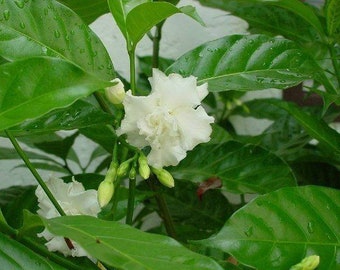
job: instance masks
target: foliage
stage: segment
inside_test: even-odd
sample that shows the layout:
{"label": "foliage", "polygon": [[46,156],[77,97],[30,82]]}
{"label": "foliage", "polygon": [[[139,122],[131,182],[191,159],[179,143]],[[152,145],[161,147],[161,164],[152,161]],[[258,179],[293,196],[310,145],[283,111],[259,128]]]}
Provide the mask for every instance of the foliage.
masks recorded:
{"label": "foliage", "polygon": [[[340,93],[340,5],[338,0],[328,0],[319,8],[298,0],[199,0],[202,5],[230,12],[248,22],[250,35],[229,35],[202,44],[176,59],[159,58],[160,42],[164,21],[170,16],[180,13],[204,26],[204,22],[192,6],[177,6],[178,1],[128,0],[89,1],[52,0],[0,0],[0,136],[10,139],[14,148],[0,146],[0,159],[9,161],[21,158],[27,167],[41,185],[40,169],[57,172],[68,182],[74,177],[88,189],[97,189],[104,178],[114,184],[114,195],[96,218],[85,216],[65,216],[42,220],[37,214],[36,185],[10,186],[11,179],[0,179],[10,185],[0,191],[0,261],[4,269],[255,269],[288,269],[313,254],[320,257],[318,270],[339,269],[340,245],[340,193],[340,134],[330,126],[339,117]],[[111,80],[119,76],[102,42],[87,24],[109,11],[125,39],[130,61],[130,79],[123,83],[135,93],[146,95],[151,91],[147,79],[152,73],[152,68],[159,68],[167,74],[177,73],[184,77],[195,76],[199,85],[207,83],[210,92],[202,104],[215,119],[210,142],[198,145],[177,166],[166,168],[162,176],[175,179],[175,187],[171,189],[162,186],[145,164],[137,163],[150,149],[137,149],[116,133],[124,116],[124,106],[108,104],[102,91],[113,84]],[[254,99],[242,101],[244,94],[270,88],[282,90],[298,85],[302,86],[306,100],[312,94],[322,102],[312,107],[303,107],[281,99]],[[91,258],[69,258],[47,250],[42,239],[36,235],[44,228],[68,241],[76,241],[90,254]],[[231,118],[236,116],[271,120],[269,126],[258,135],[240,134]],[[74,146],[79,137],[89,138],[95,146],[86,165],[80,161]],[[153,55],[136,57],[136,47],[146,34],[153,42]],[[22,150],[20,144],[26,144],[30,150]],[[136,58],[141,66],[137,73]]]}

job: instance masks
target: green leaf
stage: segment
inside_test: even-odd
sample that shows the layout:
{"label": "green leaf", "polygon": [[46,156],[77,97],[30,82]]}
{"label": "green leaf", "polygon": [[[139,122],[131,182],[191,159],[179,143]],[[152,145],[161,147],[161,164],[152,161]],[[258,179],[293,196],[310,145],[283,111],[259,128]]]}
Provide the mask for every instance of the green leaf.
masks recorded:
{"label": "green leaf", "polygon": [[[222,194],[220,189],[212,189],[205,192],[200,198],[197,193],[198,185],[192,183],[187,181],[176,181],[175,187],[171,189],[163,187],[161,191],[166,201],[171,216],[173,220],[177,237],[182,241],[206,238],[219,231],[227,219],[233,211],[232,206],[223,194]],[[151,208],[155,211],[159,210],[155,200],[148,199],[145,203],[147,207]]]}
{"label": "green leaf", "polygon": [[6,64],[0,66],[0,130],[6,129],[12,126],[19,124],[25,120],[38,117],[54,109],[67,106],[79,99],[87,96],[99,89],[109,86],[110,83],[102,81],[88,74],[64,60],[51,58],[32,58],[24,60]]}
{"label": "green leaf", "polygon": [[340,134],[336,131],[328,126],[328,124],[318,117],[314,115],[309,114],[300,109],[296,104],[290,103],[278,100],[271,100],[267,102],[285,110],[291,114],[304,128],[309,135],[317,140],[324,146],[329,150],[339,157],[340,154]]}
{"label": "green leaf", "polygon": [[191,6],[187,6],[180,8],[178,8],[172,4],[167,2],[148,2],[139,5],[134,8],[127,14],[126,19],[126,27],[129,39],[133,46],[135,47],[142,38],[151,28],[167,18],[177,13],[183,13],[203,23],[199,16],[195,11],[195,8]]}
{"label": "green leaf", "polygon": [[283,187],[296,185],[295,179],[288,165],[278,157],[266,150],[258,146],[252,145],[244,145],[234,141],[230,141],[222,144],[207,144],[196,147],[193,151],[189,152],[187,157],[177,166],[170,169],[171,173],[175,178],[189,180],[196,182],[200,182],[214,176],[220,178],[223,184],[223,188],[231,192],[238,193],[266,193]]}
{"label": "green leaf", "polygon": [[100,16],[104,14],[109,13],[109,9],[106,0],[95,0],[97,1],[89,0],[57,0],[60,2],[66,6],[67,6],[77,13],[82,19],[82,20],[88,24],[92,22]]}
{"label": "green leaf", "polygon": [[44,229],[44,225],[41,218],[37,215],[33,214],[30,212],[24,209],[23,212],[23,222],[22,226],[18,231],[19,237],[26,235],[24,236],[26,236],[29,234],[35,236],[39,233]]}
{"label": "green leaf", "polygon": [[0,262],[2,269],[19,270],[25,269],[44,270],[65,270],[67,269],[54,263],[40,256],[35,253],[30,249],[17,242],[6,236],[0,233],[0,244],[1,248],[0,255]]}
{"label": "green leaf", "polygon": [[337,0],[327,0],[325,7],[326,20],[327,24],[327,31],[330,36],[336,36],[339,40],[340,30],[340,2]]}
{"label": "green leaf", "polygon": [[260,90],[270,88],[274,88],[283,89],[297,84],[311,77],[313,73],[318,69],[308,55],[304,53],[291,41],[281,38],[273,38],[262,35],[233,35],[221,38],[214,41],[208,42],[185,54],[178,59],[175,63],[168,68],[166,72],[168,74],[173,72],[178,73],[186,77],[192,75],[198,77],[198,83],[201,84],[207,82],[210,91],[215,91],[236,90],[243,91]]}
{"label": "green leaf", "polygon": [[135,7],[139,5],[144,3],[151,2],[151,0],[108,0],[108,4],[111,12],[119,28],[127,41],[128,39],[127,27],[126,22],[127,14]]}
{"label": "green leaf", "polygon": [[298,15],[286,9],[279,7],[272,8],[273,6],[256,3],[253,1],[231,1],[209,0],[201,0],[200,3],[207,6],[224,10],[230,12],[234,15],[243,19],[249,23],[249,31],[252,33],[270,33],[274,35],[281,35],[287,38],[298,42],[303,46],[307,47],[311,43],[315,43],[317,37],[319,38],[318,34],[315,29],[311,26]]}
{"label": "green leaf", "polygon": [[82,100],[75,101],[75,103],[68,107],[54,110],[36,119],[32,120],[28,120],[19,125],[10,128],[11,133],[16,137],[20,136],[24,136],[48,133],[61,130],[72,130],[86,127],[98,124],[110,124],[114,122],[114,117],[104,112],[100,109],[92,104],[86,101]]}
{"label": "green leaf", "polygon": [[220,249],[231,254],[240,262],[261,269],[288,269],[310,255],[320,255],[320,264],[318,270],[338,269],[340,252],[339,232],[340,224],[340,191],[321,187],[306,186],[300,187],[286,188],[258,197],[236,212],[227,222],[218,234],[208,239],[199,241],[200,244]]}
{"label": "green leaf", "polygon": [[[20,159],[20,157],[16,151],[15,149],[10,148],[0,147],[0,160],[5,160]],[[29,151],[25,151],[25,154],[31,159],[35,159],[50,160],[50,157],[48,157],[44,155]]]}
{"label": "green leaf", "polygon": [[168,2],[153,2],[146,0],[135,0],[131,1],[121,0],[109,0],[108,2],[112,13],[118,26],[126,39],[129,47],[135,48],[137,44],[147,32],[151,30],[151,28],[169,17],[177,13],[182,13],[189,16],[204,25],[204,23],[196,12],[195,8],[191,6],[187,6],[179,8]]}
{"label": "green leaf", "polygon": [[100,40],[80,18],[71,10],[58,2],[54,0],[39,1],[27,0],[20,0],[16,1],[8,0],[0,1],[0,9],[3,11],[0,26],[1,38],[0,55],[7,59],[12,61],[35,56],[52,56],[64,59],[80,67],[84,70],[104,80],[111,80],[114,76],[112,64],[109,56]]}
{"label": "green leaf", "polygon": [[75,133],[62,139],[63,140],[45,142],[35,143],[35,146],[40,149],[47,153],[52,154],[61,158],[65,161],[67,157],[70,150],[73,145],[76,138],[78,137],[79,133],[77,132]]}
{"label": "green leaf", "polygon": [[37,211],[37,199],[35,195],[36,186],[31,185],[29,186],[12,186],[8,188],[0,190],[0,205],[3,214],[7,221],[9,225],[15,228],[21,227],[23,222],[23,216],[22,214],[24,208],[33,212]]}
{"label": "green leaf", "polygon": [[80,128],[80,133],[103,147],[107,152],[111,154],[113,149],[114,144],[114,140],[113,139],[115,136],[114,130],[108,126],[104,125],[98,125],[89,127],[81,129]]}
{"label": "green leaf", "polygon": [[[58,172],[64,174],[70,173],[68,170],[61,165],[57,163],[58,164],[53,164],[45,162],[31,162],[31,163],[36,169],[48,171],[50,173],[54,172]],[[14,169],[19,168],[26,168],[28,167],[24,164],[22,164],[15,167],[14,168]]]}
{"label": "green leaf", "polygon": [[70,238],[78,243],[93,256],[102,262],[111,266],[126,270],[137,269],[172,269],[189,269],[205,269],[209,270],[218,269],[222,269],[215,261],[186,249],[174,240],[166,236],[150,234],[141,231],[126,225],[115,222],[104,221],[90,216],[65,216],[48,220],[44,220],[46,227],[54,234]]}
{"label": "green leaf", "polygon": [[200,0],[201,3],[205,3],[210,6],[216,4],[220,6],[224,6],[228,10],[229,7],[235,7],[236,5],[255,4],[259,6],[262,5],[268,6],[274,9],[277,7],[281,7],[294,13],[303,19],[316,29],[322,35],[324,32],[322,25],[319,19],[311,7],[302,3],[301,1],[297,0],[222,0],[217,3],[218,0]]}

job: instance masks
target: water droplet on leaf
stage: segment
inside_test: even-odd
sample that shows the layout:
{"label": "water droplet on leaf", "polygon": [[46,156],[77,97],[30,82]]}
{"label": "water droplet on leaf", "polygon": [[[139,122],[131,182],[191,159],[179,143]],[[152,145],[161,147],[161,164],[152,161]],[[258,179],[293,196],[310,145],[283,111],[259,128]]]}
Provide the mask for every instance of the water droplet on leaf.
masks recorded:
{"label": "water droplet on leaf", "polygon": [[5,20],[9,20],[10,16],[10,14],[9,10],[5,10],[4,9],[3,14]]}
{"label": "water droplet on leaf", "polygon": [[309,233],[313,233],[314,231],[314,225],[312,221],[310,221],[309,223],[308,221],[307,228],[307,229]]}
{"label": "water droplet on leaf", "polygon": [[15,2],[16,6],[22,9],[23,7],[24,9],[25,2],[22,0],[16,0]]}
{"label": "water droplet on leaf", "polygon": [[55,38],[59,38],[60,36],[60,32],[57,30],[55,30],[54,33]]}
{"label": "water droplet on leaf", "polygon": [[253,227],[251,226],[245,231],[244,232],[247,237],[251,237],[253,234]]}

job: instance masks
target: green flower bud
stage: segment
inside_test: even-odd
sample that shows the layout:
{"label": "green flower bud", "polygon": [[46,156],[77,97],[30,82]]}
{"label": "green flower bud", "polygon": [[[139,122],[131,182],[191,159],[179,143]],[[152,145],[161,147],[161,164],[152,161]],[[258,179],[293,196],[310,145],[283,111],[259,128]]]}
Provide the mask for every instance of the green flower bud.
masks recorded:
{"label": "green flower bud", "polygon": [[116,162],[111,162],[110,166],[107,172],[104,180],[107,181],[109,181],[114,182],[116,178],[118,165]]}
{"label": "green flower bud", "polygon": [[290,268],[290,270],[312,270],[316,269],[319,264],[320,260],[319,256],[315,255],[313,255],[305,258],[299,263]]}
{"label": "green flower bud", "polygon": [[101,182],[98,188],[98,200],[100,207],[103,207],[108,204],[112,197],[114,193],[114,186],[112,181],[105,180]]}
{"label": "green flower bud", "polygon": [[112,82],[117,82],[115,85],[108,87],[105,89],[105,94],[107,98],[111,103],[116,104],[121,104],[124,99],[125,95],[124,85],[119,78],[117,78],[111,81]]}
{"label": "green flower bud", "polygon": [[139,167],[138,168],[140,176],[144,179],[144,180],[149,178],[150,176],[150,168],[148,164],[147,159],[144,154],[140,154],[139,158],[138,159],[138,163]]}
{"label": "green flower bud", "polygon": [[136,177],[136,171],[135,167],[132,167],[129,173],[129,179],[135,179]]}
{"label": "green flower bud", "polygon": [[120,178],[125,176],[128,172],[130,168],[131,159],[129,159],[125,161],[119,165],[117,172],[117,177]]}
{"label": "green flower bud", "polygon": [[157,177],[160,182],[161,183],[167,187],[171,188],[174,187],[174,180],[172,176],[168,171],[164,169],[159,169],[151,167],[153,172]]}

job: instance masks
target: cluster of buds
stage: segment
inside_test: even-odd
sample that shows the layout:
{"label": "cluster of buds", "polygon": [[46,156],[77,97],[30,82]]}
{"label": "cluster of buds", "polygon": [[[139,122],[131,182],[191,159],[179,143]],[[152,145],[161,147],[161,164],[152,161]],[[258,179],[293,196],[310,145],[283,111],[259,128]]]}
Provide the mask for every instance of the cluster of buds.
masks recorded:
{"label": "cluster of buds", "polygon": [[114,192],[114,186],[116,179],[124,178],[127,174],[130,179],[135,179],[137,173],[136,168],[138,162],[138,172],[142,179],[146,180],[150,177],[151,171],[155,174],[159,181],[165,186],[170,188],[174,187],[174,180],[171,174],[166,170],[162,168],[158,169],[159,168],[150,167],[146,157],[143,153],[139,153],[137,160],[137,155],[123,162],[118,166],[118,162],[112,162],[104,180],[100,184],[98,188],[98,201],[101,207],[106,206],[110,201],[113,196]]}

